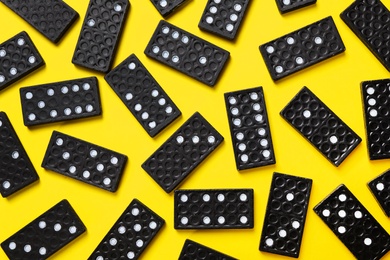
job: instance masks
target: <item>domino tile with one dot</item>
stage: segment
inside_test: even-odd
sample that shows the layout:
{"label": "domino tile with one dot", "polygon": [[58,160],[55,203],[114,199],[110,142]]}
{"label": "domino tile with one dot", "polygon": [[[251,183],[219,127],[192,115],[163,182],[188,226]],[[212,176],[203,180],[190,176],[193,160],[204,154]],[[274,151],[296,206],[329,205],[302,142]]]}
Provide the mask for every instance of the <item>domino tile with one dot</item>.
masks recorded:
{"label": "domino tile with one dot", "polygon": [[172,14],[174,12],[181,6],[187,2],[189,0],[151,0],[152,3],[161,15],[165,18]]}
{"label": "domino tile with one dot", "polygon": [[279,10],[280,13],[283,14],[299,9],[316,3],[316,0],[276,0],[277,6]]}
{"label": "domino tile with one dot", "polygon": [[384,212],[389,218],[390,216],[390,170],[387,170],[368,183],[368,186],[371,192],[372,193]]}

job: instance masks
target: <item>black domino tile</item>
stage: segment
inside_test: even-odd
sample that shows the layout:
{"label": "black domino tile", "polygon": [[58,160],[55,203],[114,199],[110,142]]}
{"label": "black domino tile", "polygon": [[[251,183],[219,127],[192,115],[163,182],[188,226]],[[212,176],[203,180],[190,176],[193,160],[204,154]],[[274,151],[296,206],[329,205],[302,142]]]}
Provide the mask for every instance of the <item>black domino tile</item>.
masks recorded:
{"label": "black domino tile", "polygon": [[376,57],[389,72],[390,70],[390,47],[388,44],[390,25],[390,12],[382,2],[378,0],[360,0],[352,3],[346,10],[341,13],[340,17]]}
{"label": "black domino tile", "polygon": [[189,239],[186,239],[179,257],[178,259],[181,260],[192,260],[196,259],[211,260],[236,260],[236,258],[231,257],[227,255],[205,246]]}
{"label": "black domino tile", "polygon": [[263,229],[260,241],[260,250],[266,252],[298,258],[303,235],[306,217],[310,196],[312,184],[312,180],[310,179],[299,177],[278,173],[274,173],[272,180],[268,201],[267,208],[265,215]]}
{"label": "black domino tile", "polygon": [[390,100],[390,79],[383,79],[381,80],[365,81],[361,83],[361,89],[364,112],[366,130],[368,154],[371,160],[390,158],[390,110],[389,106]]}
{"label": "black domino tile", "polygon": [[331,16],[323,19],[271,41],[260,46],[260,51],[270,74],[273,80],[276,81],[292,74],[341,53],[345,51],[345,47]]}
{"label": "black domino tile", "polygon": [[335,166],[339,166],[344,160],[356,147],[361,142],[361,138],[336,115],[312,92],[305,86],[289,103],[279,114],[304,137]]}
{"label": "black domino tile", "polygon": [[200,113],[196,112],[163,144],[142,164],[142,168],[168,193],[174,189],[203,161],[221,144],[224,138],[217,131]]}
{"label": "black domino tile", "polygon": [[165,222],[162,218],[138,200],[134,199],[108,232],[101,242],[93,252],[88,259],[91,260],[103,260],[108,259],[112,260],[127,259],[138,259],[143,252],[156,236],[164,224]]}
{"label": "black domino tile", "polygon": [[276,0],[277,6],[279,10],[279,12],[283,14],[299,9],[316,3],[316,0]]}
{"label": "black domino tile", "polygon": [[23,118],[25,126],[30,126],[42,124],[89,117],[100,115],[102,114],[97,78],[93,77],[83,78],[28,87],[20,88],[20,94]]}
{"label": "black domino tile", "polygon": [[177,9],[188,1],[189,0],[151,0],[152,3],[158,11],[163,17],[167,17],[173,13]]}
{"label": "black domino tile", "polygon": [[368,186],[371,192],[374,196],[384,212],[389,218],[390,216],[390,170],[388,170],[383,173],[368,183]]}
{"label": "black domino tile", "polygon": [[112,192],[116,192],[127,161],[127,156],[91,143],[79,139],[56,131],[53,131],[45,156],[42,163],[42,167],[64,175]]}
{"label": "black domino tile", "polygon": [[314,208],[315,212],[333,232],[351,252],[358,260],[374,260],[379,259],[389,251],[390,247],[390,236],[385,230],[350,191],[345,185],[341,185]]}
{"label": "black domino tile", "polygon": [[120,64],[111,71],[105,76],[105,79],[118,96],[143,127],[148,134],[152,137],[156,136],[160,132],[182,114],[178,108],[134,53],[132,54]]}
{"label": "black domino tile", "polygon": [[57,204],[28,224],[23,228],[3,242],[1,246],[9,258],[13,260],[24,259],[44,260],[51,256],[86,231],[86,228],[83,223],[67,200],[63,200]]}
{"label": "black domino tile", "polygon": [[100,72],[107,73],[110,69],[123,29],[125,20],[130,7],[130,2],[127,0],[106,0],[102,1],[98,0],[90,0],[89,4],[81,30],[80,34],[74,53],[72,60],[72,63]]}
{"label": "black domino tile", "polygon": [[42,0],[2,0],[2,2],[36,29],[52,42],[57,43],[73,23],[76,21],[79,16],[77,12],[64,2],[60,0],[52,0],[48,1]]}
{"label": "black domino tile", "polygon": [[15,131],[10,121],[5,112],[0,112],[0,192],[3,197],[7,197],[39,179],[39,177]]}
{"label": "black domino tile", "polygon": [[229,123],[237,170],[249,169],[261,166],[271,165],[276,163],[267,113],[263,90],[261,86],[256,88],[248,89],[233,92],[225,93],[225,100]]}
{"label": "black domino tile", "polygon": [[163,20],[158,25],[153,35],[144,52],[148,56],[201,82],[210,86],[214,86],[230,55],[228,51],[224,50],[219,47],[196,36],[173,25]]}
{"label": "black domino tile", "polygon": [[36,70],[45,64],[45,63],[31,39],[26,32],[23,31],[10,39],[0,44],[0,90],[5,88]]}
{"label": "black domino tile", "polygon": [[200,29],[202,29],[220,36],[231,40],[235,38],[250,1],[251,0],[208,0],[200,21],[198,25]]}
{"label": "black domino tile", "polygon": [[246,229],[253,228],[254,222],[253,189],[206,189],[204,190],[176,190],[174,194],[174,225],[175,229]]}

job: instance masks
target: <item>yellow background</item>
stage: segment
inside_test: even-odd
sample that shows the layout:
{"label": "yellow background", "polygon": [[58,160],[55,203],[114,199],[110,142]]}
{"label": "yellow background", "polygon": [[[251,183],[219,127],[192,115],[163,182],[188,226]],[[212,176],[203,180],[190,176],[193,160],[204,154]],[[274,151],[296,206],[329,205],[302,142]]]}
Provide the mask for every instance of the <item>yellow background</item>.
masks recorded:
{"label": "yellow background", "polygon": [[[1,43],[23,30],[28,32],[46,62],[44,68],[0,92],[0,110],[7,113],[35,167],[40,177],[39,181],[7,199],[0,198],[0,242],[4,240],[64,198],[68,199],[87,227],[87,232],[54,255],[51,259],[86,259],[99,243],[133,198],[137,198],[165,219],[166,224],[142,255],[141,259],[177,259],[186,237],[240,259],[288,259],[278,255],[260,252],[258,246],[273,172],[281,172],[313,179],[313,185],[299,259],[353,259],[353,255],[311,209],[340,184],[344,182],[386,230],[390,232],[390,223],[365,184],[389,168],[389,160],[370,161],[368,157],[360,89],[361,81],[387,78],[389,73],[338,16],[353,1],[319,0],[315,5],[284,15],[280,14],[274,0],[252,0],[242,24],[236,41],[232,42],[202,31],[197,26],[207,0],[192,0],[166,20],[229,51],[231,56],[224,72],[213,89],[145,56],[143,52],[161,17],[149,0],[131,0],[131,8],[114,62],[114,67],[134,52],[180,109],[183,115],[155,138],[151,139],[104,80],[103,75],[72,65],[71,60],[88,4],[88,0],[66,0],[81,16],[65,35],[58,45],[53,44],[6,7],[0,3]],[[166,194],[141,167],[142,163],[179,127],[195,112],[199,111],[225,138],[224,143],[199,167],[183,182],[180,188],[190,189],[203,188],[253,188],[255,192],[255,228],[250,230],[174,230],[173,225],[173,194]],[[29,129],[23,125],[19,93],[21,87],[84,77],[97,75],[99,80],[103,115],[85,120],[51,124]],[[117,193],[111,193],[44,169],[40,167],[53,129],[128,155],[129,159]],[[252,88],[263,85],[277,163],[275,165],[238,172],[235,165],[223,94],[230,91]],[[333,17],[346,47],[346,52],[275,83],[271,79],[258,49],[259,45],[319,20],[329,15]],[[278,114],[282,109],[303,86],[307,86],[364,140],[337,169]],[[4,252],[0,249],[0,259],[6,259]],[[385,5],[390,6],[389,1],[383,0]],[[390,259],[389,254],[382,259]]]}

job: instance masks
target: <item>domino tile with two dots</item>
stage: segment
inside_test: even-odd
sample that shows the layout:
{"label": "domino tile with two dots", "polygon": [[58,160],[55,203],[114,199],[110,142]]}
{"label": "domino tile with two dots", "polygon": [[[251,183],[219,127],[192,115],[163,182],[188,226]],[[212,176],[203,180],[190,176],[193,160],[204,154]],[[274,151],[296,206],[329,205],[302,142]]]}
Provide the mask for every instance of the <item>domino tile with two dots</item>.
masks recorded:
{"label": "domino tile with two dots", "polygon": [[378,176],[367,184],[370,190],[386,215],[386,216],[390,217],[390,169],[383,173]]}
{"label": "domino tile with two dots", "polygon": [[127,259],[138,259],[143,252],[156,236],[164,224],[165,222],[163,219],[137,199],[134,199],[125,210],[100,243],[90,256],[88,260],[101,260],[108,259],[112,260]]}
{"label": "domino tile with two dots", "polygon": [[181,111],[178,108],[134,53],[132,54],[120,64],[111,71],[105,76],[105,79],[110,86],[150,136],[154,137],[177,118],[181,115]]}
{"label": "domino tile with two dots", "polygon": [[236,260],[236,258],[231,257],[227,255],[205,246],[189,239],[186,239],[179,257],[178,259],[181,260],[191,260],[195,259],[214,260]]}
{"label": "domino tile with two dots", "polygon": [[298,177],[290,175],[278,173],[274,173],[273,175],[263,227],[259,249],[262,251],[298,258],[300,251],[310,196],[312,184],[312,180],[307,178]]}
{"label": "domino tile with two dots", "polygon": [[155,7],[161,15],[165,18],[172,14],[174,12],[181,6],[187,2],[187,0],[150,0]]}
{"label": "domino tile with two dots", "polygon": [[46,259],[74,240],[79,236],[86,231],[86,228],[81,220],[70,204],[67,200],[63,200],[38,217],[30,223],[3,242],[1,246],[5,252],[9,259],[16,260],[28,259],[41,260]]}
{"label": "domino tile with two dots", "polygon": [[210,86],[214,86],[224,67],[230,55],[229,52],[188,32],[162,20],[158,25],[144,52],[146,55],[201,82]]}
{"label": "domino tile with two dots", "polygon": [[246,229],[253,228],[254,222],[253,189],[208,189],[206,190],[176,190],[174,197],[174,225],[175,229]]}
{"label": "domino tile with two dots", "polygon": [[198,25],[200,29],[202,29],[231,40],[235,38],[250,1],[251,0],[208,0],[200,21]]}
{"label": "domino tile with two dots", "polygon": [[381,79],[383,80],[365,81],[361,83],[361,89],[364,112],[368,153],[371,160],[390,158],[390,101],[390,79]]}
{"label": "domino tile with two dots", "polygon": [[307,87],[303,87],[300,91],[287,105],[280,113],[283,118],[292,126],[335,166],[339,166],[345,159],[356,147],[361,142],[361,138],[350,128],[313,93]]}
{"label": "domino tile with two dots", "polygon": [[169,193],[174,189],[200,164],[221,144],[224,138],[219,133],[200,113],[196,112],[169,138],[142,164],[142,168],[146,171],[165,192]]}
{"label": "domino tile with two dots", "polygon": [[316,0],[276,0],[277,6],[279,10],[280,13],[283,14],[299,9],[316,3]]}
{"label": "domino tile with two dots", "polygon": [[390,46],[388,46],[390,26],[390,12],[380,0],[360,0],[354,2],[344,11],[340,15],[341,18],[356,35],[376,57],[389,72],[390,70]]}
{"label": "domino tile with two dots", "polygon": [[108,191],[115,192],[117,189],[127,161],[127,156],[88,142],[79,139],[56,131],[53,131],[45,156],[42,163],[42,167],[94,186],[101,188]]}
{"label": "domino tile with two dots", "polygon": [[331,16],[330,16],[271,41],[260,46],[260,50],[268,70],[273,80],[276,81],[332,57],[345,51],[345,47]]}
{"label": "domino tile with two dots", "polygon": [[25,125],[29,126],[75,119],[90,117],[100,115],[102,113],[97,77],[90,77],[88,78],[83,78],[28,87],[24,87],[20,89],[20,96],[22,107],[23,120]]}
{"label": "domino tile with two dots", "polygon": [[314,208],[315,212],[350,251],[358,260],[366,260],[370,259],[374,260],[379,259],[389,251],[390,247],[390,236],[385,230],[350,191],[345,185],[340,185],[336,189]]}
{"label": "domino tile with two dots", "polygon": [[274,164],[276,163],[267,113],[264,96],[263,89],[262,87],[258,87],[249,89],[225,93],[225,100],[228,117],[237,170],[241,170]]}
{"label": "domino tile with two dots", "polygon": [[31,25],[48,39],[54,43],[57,43],[79,16],[77,12],[64,2],[60,0],[52,0],[48,1],[40,0],[29,0],[25,1],[21,0],[1,0],[5,5]]}
{"label": "domino tile with two dots", "polygon": [[89,4],[76,46],[72,60],[72,63],[90,69],[100,72],[106,73],[110,70],[113,60],[124,26],[125,21],[130,7],[130,2],[127,0],[107,0],[103,1],[97,0],[90,0]]}
{"label": "domino tile with two dots", "polygon": [[29,158],[8,117],[5,112],[0,112],[0,192],[3,197],[7,197],[22,189],[28,185],[38,180],[39,178],[35,169]]}
{"label": "domino tile with two dots", "polygon": [[27,33],[23,31],[6,41],[0,44],[0,90],[2,90],[10,85],[26,76],[39,68],[45,64],[43,59],[31,39]]}

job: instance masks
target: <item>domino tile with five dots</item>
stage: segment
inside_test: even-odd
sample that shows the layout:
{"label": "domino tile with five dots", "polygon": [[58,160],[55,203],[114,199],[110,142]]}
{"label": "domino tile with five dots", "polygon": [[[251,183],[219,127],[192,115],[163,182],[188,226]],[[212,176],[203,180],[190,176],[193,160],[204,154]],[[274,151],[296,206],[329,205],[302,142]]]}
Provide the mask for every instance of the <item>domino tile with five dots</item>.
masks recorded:
{"label": "domino tile with five dots", "polygon": [[178,259],[181,260],[192,260],[196,259],[211,260],[236,260],[236,258],[231,257],[215,250],[211,248],[205,246],[189,239],[186,239],[179,257]]}
{"label": "domino tile with five dots", "polygon": [[35,169],[30,160],[11,123],[5,112],[0,112],[0,192],[3,197],[6,197],[20,190],[30,184],[38,180],[38,176]]}
{"label": "domino tile with five dots", "polygon": [[286,13],[302,8],[316,3],[316,0],[276,0],[277,5],[279,10],[282,14]]}
{"label": "domino tile with five dots", "polygon": [[368,183],[368,186],[371,192],[374,196],[384,212],[389,218],[390,216],[390,170],[388,170],[383,173]]}
{"label": "domino tile with five dots", "polygon": [[132,54],[120,64],[105,76],[105,79],[118,96],[143,127],[148,134],[152,137],[156,135],[181,115],[180,111],[170,98],[137,57],[135,54]]}
{"label": "domino tile with five dots", "polygon": [[181,6],[187,2],[187,0],[150,0],[155,7],[161,15],[165,18],[172,14],[177,9]]}

